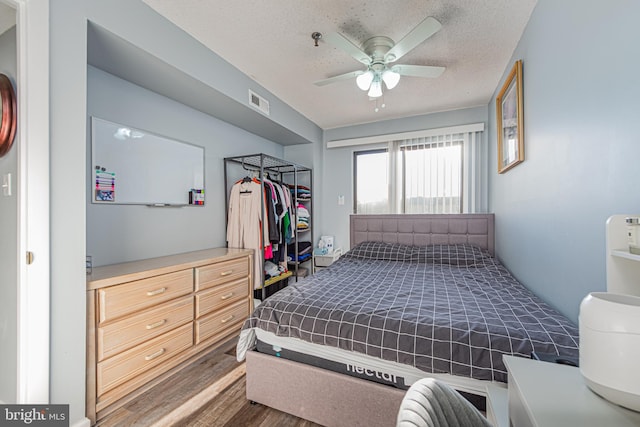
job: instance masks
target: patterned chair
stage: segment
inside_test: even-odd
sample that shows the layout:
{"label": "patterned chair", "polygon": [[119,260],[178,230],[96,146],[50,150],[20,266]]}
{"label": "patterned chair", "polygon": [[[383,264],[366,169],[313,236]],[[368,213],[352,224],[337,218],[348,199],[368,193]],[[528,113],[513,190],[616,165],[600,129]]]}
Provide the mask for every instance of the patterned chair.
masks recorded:
{"label": "patterned chair", "polygon": [[489,421],[468,401],[451,387],[446,384],[431,378],[425,378],[416,382],[410,387],[402,401],[397,418],[397,427],[491,427]]}

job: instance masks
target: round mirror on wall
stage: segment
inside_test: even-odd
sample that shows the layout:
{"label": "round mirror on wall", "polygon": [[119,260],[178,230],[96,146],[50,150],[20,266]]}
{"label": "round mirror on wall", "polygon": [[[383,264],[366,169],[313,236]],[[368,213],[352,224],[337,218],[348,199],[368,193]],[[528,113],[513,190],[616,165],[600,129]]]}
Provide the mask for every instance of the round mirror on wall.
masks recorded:
{"label": "round mirror on wall", "polygon": [[15,135],[17,118],[16,101],[15,93],[10,79],[4,74],[0,74],[0,115],[1,119],[0,126],[0,157],[4,156],[11,148]]}

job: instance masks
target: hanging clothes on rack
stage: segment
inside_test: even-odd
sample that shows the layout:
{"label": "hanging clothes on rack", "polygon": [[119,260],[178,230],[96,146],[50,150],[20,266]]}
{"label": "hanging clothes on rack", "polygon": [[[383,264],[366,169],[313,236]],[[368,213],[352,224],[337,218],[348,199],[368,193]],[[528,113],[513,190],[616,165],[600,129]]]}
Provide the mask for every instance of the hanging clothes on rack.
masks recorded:
{"label": "hanging clothes on rack", "polygon": [[261,259],[264,249],[263,242],[269,242],[269,227],[266,221],[262,222],[262,201],[263,193],[261,184],[255,180],[246,178],[234,184],[231,190],[229,199],[227,233],[228,248],[242,248],[253,249],[257,252],[254,255],[254,266],[256,272],[261,271]]}
{"label": "hanging clothes on rack", "polygon": [[[270,229],[270,238],[272,251],[269,255],[265,254],[265,259],[270,259],[275,263],[277,263],[283,272],[288,270],[286,259],[286,227],[290,225],[289,213],[287,205],[287,200],[281,184],[277,180],[266,177],[263,180],[265,184],[265,191],[272,191],[273,211],[276,226]],[[270,218],[270,226],[272,225]]]}
{"label": "hanging clothes on rack", "polygon": [[[265,201],[265,207],[269,229],[268,238],[264,246],[268,246],[279,241],[279,232],[277,224],[278,219],[276,210],[277,198],[273,184],[268,179],[263,179],[264,185],[263,184]],[[265,256],[268,260],[272,256]]]}
{"label": "hanging clothes on rack", "polygon": [[[292,182],[294,189],[301,179],[307,186],[308,194],[311,195],[311,184],[313,180],[312,169],[295,163],[268,155],[260,153],[256,154],[228,157],[224,159],[224,180],[226,191],[230,190],[234,183],[228,179],[236,179],[246,173],[252,174],[253,179],[262,187],[270,187],[264,180],[272,181],[273,187],[271,193],[276,195],[275,204],[272,195],[269,199],[265,198],[266,191],[261,190],[264,197],[260,199],[262,216],[261,220],[268,228],[269,220],[268,215],[270,211],[275,213],[275,223],[280,234],[277,242],[272,244],[269,233],[265,233],[264,228],[260,228],[261,244],[257,246],[256,261],[256,267],[254,271],[254,284],[256,288],[261,288],[261,292],[255,292],[254,297],[263,299],[280,289],[282,284],[286,284],[291,274],[289,270],[293,264],[297,281],[299,263],[287,264],[288,250],[288,245],[299,241],[299,230],[296,229],[297,217],[296,197],[304,195],[291,192]],[[276,273],[273,264],[281,271],[282,281],[271,275]],[[311,226],[305,231],[309,241],[313,241]],[[266,270],[263,265],[268,267],[270,277],[264,274]],[[301,197],[298,199],[310,204],[311,201]],[[273,210],[268,208],[269,203],[273,203]],[[311,223],[310,217],[307,222]]]}
{"label": "hanging clothes on rack", "polygon": [[293,212],[293,205],[288,185],[283,183],[281,185],[285,202],[285,206],[286,210],[285,214],[283,218],[283,225],[284,243],[288,244],[292,242],[294,238],[295,228],[295,224],[293,224],[294,213]]}

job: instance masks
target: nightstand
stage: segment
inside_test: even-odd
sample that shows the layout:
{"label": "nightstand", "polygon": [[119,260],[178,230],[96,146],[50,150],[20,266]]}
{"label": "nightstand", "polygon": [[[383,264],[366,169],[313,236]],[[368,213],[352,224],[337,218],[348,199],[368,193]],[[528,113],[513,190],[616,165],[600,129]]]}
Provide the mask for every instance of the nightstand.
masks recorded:
{"label": "nightstand", "polygon": [[314,273],[333,264],[342,254],[342,248],[336,248],[333,252],[328,254],[319,255],[313,254],[313,263]]}
{"label": "nightstand", "polygon": [[510,425],[514,427],[527,427],[531,426],[548,427],[569,427],[573,426],[588,427],[599,427],[610,426],[623,427],[640,426],[640,413],[629,410],[613,404],[591,391],[585,383],[578,367],[504,355],[503,359],[508,371],[508,401]]}

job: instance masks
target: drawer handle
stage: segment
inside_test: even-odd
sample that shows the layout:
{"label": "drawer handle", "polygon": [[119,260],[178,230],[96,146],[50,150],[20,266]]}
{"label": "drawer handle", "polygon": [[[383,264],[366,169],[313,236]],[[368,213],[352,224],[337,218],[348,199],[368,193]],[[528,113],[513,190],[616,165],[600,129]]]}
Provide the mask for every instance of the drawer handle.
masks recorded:
{"label": "drawer handle", "polygon": [[234,315],[230,315],[230,316],[221,320],[221,323],[225,323],[231,320],[235,317]]}
{"label": "drawer handle", "polygon": [[156,352],[149,355],[145,356],[145,361],[149,361],[152,360],[165,353],[165,348],[162,348]]}
{"label": "drawer handle", "polygon": [[230,270],[222,272],[219,274],[222,276],[227,276],[232,274],[233,272],[233,270]]}
{"label": "drawer handle", "polygon": [[151,324],[147,324],[146,327],[147,330],[153,329],[160,326],[164,325],[167,321],[166,319],[163,319],[159,321]]}
{"label": "drawer handle", "polygon": [[158,295],[163,293],[168,289],[165,287],[164,287],[151,291],[147,291],[147,296],[153,296]]}
{"label": "drawer handle", "polygon": [[225,295],[221,296],[221,300],[225,300],[232,297],[233,295],[234,297],[234,293],[232,292],[230,293],[229,293]]}

